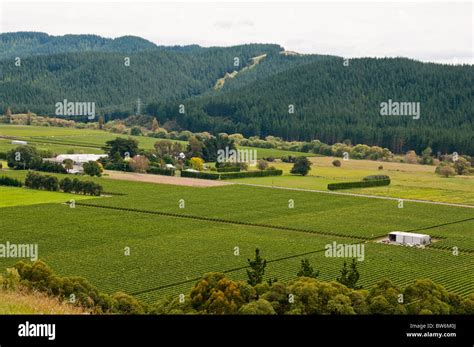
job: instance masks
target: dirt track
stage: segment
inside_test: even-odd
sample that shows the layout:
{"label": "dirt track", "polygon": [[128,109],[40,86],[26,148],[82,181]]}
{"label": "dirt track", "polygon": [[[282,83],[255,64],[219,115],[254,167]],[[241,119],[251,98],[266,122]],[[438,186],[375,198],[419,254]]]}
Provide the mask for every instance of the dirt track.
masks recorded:
{"label": "dirt track", "polygon": [[110,171],[106,171],[104,173],[109,175],[104,177],[107,178],[122,180],[133,181],[147,182],[161,184],[168,184],[184,186],[203,187],[211,187],[231,184],[233,183],[222,181],[210,180],[181,177],[168,176],[148,174],[144,174],[124,172]]}

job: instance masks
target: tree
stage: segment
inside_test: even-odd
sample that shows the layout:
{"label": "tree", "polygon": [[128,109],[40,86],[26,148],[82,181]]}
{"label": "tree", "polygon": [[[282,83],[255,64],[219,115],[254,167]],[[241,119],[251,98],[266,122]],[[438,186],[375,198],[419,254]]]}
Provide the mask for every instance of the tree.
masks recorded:
{"label": "tree", "polygon": [[223,134],[219,134],[217,137],[213,137],[205,139],[204,142],[203,154],[202,158],[207,162],[213,162],[217,161],[218,151],[221,150],[228,154],[232,150],[236,150],[236,146],[234,140]]}
{"label": "tree", "polygon": [[405,162],[410,164],[414,164],[418,163],[418,157],[415,151],[411,150],[406,153],[404,159]]}
{"label": "tree", "polygon": [[101,116],[99,116],[98,121],[98,126],[100,130],[103,130],[104,126],[104,118],[101,114]]}
{"label": "tree", "polygon": [[17,170],[20,169],[35,169],[39,167],[42,163],[42,159],[39,152],[35,147],[31,146],[27,145],[17,147],[8,151],[6,156],[7,162],[9,167]]}
{"label": "tree", "polygon": [[253,301],[244,305],[239,309],[238,313],[244,315],[275,315],[276,313],[273,307],[267,300],[263,299],[258,299],[257,301]]}
{"label": "tree", "polygon": [[428,279],[419,279],[412,284],[406,287],[403,294],[405,305],[408,314],[448,314],[453,313],[450,304],[450,299],[449,294],[443,286],[434,283]]}
{"label": "tree", "polygon": [[130,135],[134,136],[138,136],[142,135],[142,132],[140,128],[141,127],[135,126],[133,127],[132,127],[130,131]]}
{"label": "tree", "polygon": [[59,187],[63,192],[67,193],[71,193],[73,190],[73,181],[69,178],[67,177],[59,181]]}
{"label": "tree", "polygon": [[267,169],[268,167],[268,162],[265,160],[261,159],[259,160],[258,160],[257,164],[257,168],[262,171]]}
{"label": "tree", "polygon": [[132,296],[129,295],[122,292],[117,292],[112,295],[113,303],[113,312],[123,314],[144,314],[145,312],[144,308],[138,300]]}
{"label": "tree", "polygon": [[319,275],[319,271],[314,271],[313,267],[310,264],[308,259],[302,259],[301,261],[301,265],[300,269],[297,274],[298,277],[304,277],[317,278]]}
{"label": "tree", "polygon": [[135,155],[129,162],[129,164],[133,171],[141,173],[145,173],[147,170],[149,166],[149,161],[145,156],[141,155]]}
{"label": "tree", "polygon": [[262,282],[267,262],[267,261],[260,256],[260,250],[257,248],[255,251],[255,259],[253,260],[248,259],[248,263],[251,269],[247,271],[248,281],[247,281],[250,285],[254,286]]}
{"label": "tree", "polygon": [[187,157],[197,157],[202,158],[203,154],[203,149],[204,145],[202,141],[200,140],[195,136],[191,136],[189,139],[187,147]]}
{"label": "tree", "polygon": [[369,292],[367,297],[367,301],[369,313],[374,314],[406,314],[406,310],[401,290],[394,284],[390,280],[386,279],[382,279],[372,286]]}
{"label": "tree", "polygon": [[6,121],[9,125],[12,121],[12,113],[10,107],[7,107],[5,114],[6,118]]}
{"label": "tree", "polygon": [[430,165],[434,164],[433,163],[432,152],[432,148],[430,147],[426,147],[422,152],[421,164]]}
{"label": "tree", "polygon": [[471,163],[463,157],[459,157],[454,163],[454,169],[458,175],[466,175],[470,173],[471,165]]}
{"label": "tree", "polygon": [[127,153],[129,157],[135,156],[138,152],[138,142],[131,138],[126,139],[126,138],[117,137],[115,140],[106,141],[106,145],[102,148],[107,152],[109,158],[113,158],[117,152],[123,159]]}
{"label": "tree", "polygon": [[159,123],[156,118],[157,117],[154,117],[151,124],[151,130],[154,132],[159,129]]}
{"label": "tree", "polygon": [[307,157],[302,156],[297,158],[294,165],[290,172],[292,173],[290,174],[298,174],[304,176],[306,176],[311,169],[311,166],[313,164],[309,161]]}
{"label": "tree", "polygon": [[235,282],[225,277],[225,275],[221,273],[206,273],[200,281],[195,284],[191,290],[190,296],[193,308],[199,311],[210,314],[233,314],[237,313],[239,309],[245,302],[241,289],[246,287],[240,282]]}
{"label": "tree", "polygon": [[178,142],[174,142],[167,140],[163,140],[161,141],[157,141],[154,145],[155,150],[158,157],[163,158],[166,156],[175,157],[176,157],[181,153],[183,149],[181,144]]}
{"label": "tree", "polygon": [[73,167],[74,161],[71,159],[65,159],[63,162],[65,169],[68,170],[68,171],[73,169]]}
{"label": "tree", "polygon": [[456,172],[453,167],[451,163],[443,161],[437,167],[435,171],[435,173],[436,173],[447,178],[456,174]]}
{"label": "tree", "polygon": [[194,157],[190,159],[190,163],[191,167],[195,170],[202,171],[204,168],[204,162],[201,158],[197,157]]}
{"label": "tree", "polygon": [[83,167],[84,173],[91,176],[95,176],[99,177],[101,176],[103,172],[103,168],[101,164],[96,161],[89,161],[85,163],[84,162]]}
{"label": "tree", "polygon": [[356,259],[353,258],[348,270],[346,261],[343,262],[343,266],[341,270],[340,271],[341,275],[337,279],[338,282],[348,287],[349,288],[355,289],[359,289],[360,287],[356,285],[360,277],[360,275],[357,268],[357,263]]}
{"label": "tree", "polygon": [[32,121],[33,114],[28,110],[27,114],[26,125],[31,125]]}

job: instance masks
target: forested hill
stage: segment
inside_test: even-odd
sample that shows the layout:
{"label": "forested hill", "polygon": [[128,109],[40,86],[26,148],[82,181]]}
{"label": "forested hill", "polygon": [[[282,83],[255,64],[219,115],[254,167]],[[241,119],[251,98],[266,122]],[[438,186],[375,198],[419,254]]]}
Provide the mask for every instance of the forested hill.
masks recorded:
{"label": "forested hill", "polygon": [[134,36],[125,36],[112,39],[94,35],[74,35],[54,36],[39,32],[16,32],[0,34],[0,59],[20,57],[25,57],[35,55],[41,55],[65,53],[95,51],[98,52],[140,52],[150,50],[164,50],[188,52],[198,52],[205,49],[197,45],[181,46],[159,46],[145,39]]}
{"label": "forested hill", "polygon": [[[160,46],[138,37],[127,36],[115,39],[108,39],[93,35],[50,36],[42,33],[0,33],[0,110],[11,107],[14,112],[31,111],[37,113],[54,115],[55,103],[64,100],[96,103],[97,113],[108,118],[126,116],[134,113],[137,97],[144,103],[142,111],[158,118],[162,125],[170,119],[177,128],[199,131],[242,133],[246,136],[280,136],[288,140],[305,140],[318,139],[329,144],[349,139],[353,142],[387,147],[396,152],[414,149],[418,152],[430,145],[436,151],[474,154],[474,137],[473,66],[451,66],[423,63],[407,59],[352,59],[347,66],[340,57],[331,56],[287,54],[281,46],[274,44],[250,44],[231,47]],[[390,100],[402,102],[420,102],[420,119],[406,116],[380,116],[380,103]],[[227,72],[231,75],[222,87],[215,91],[216,81],[225,77]],[[14,57],[21,57],[21,66],[15,66]],[[252,58],[263,55],[257,64],[252,64]],[[177,113],[181,104],[185,106],[185,114]],[[124,64],[125,57],[130,57],[130,67]],[[289,112],[290,104],[294,112]]]}
{"label": "forested hill", "polygon": [[[420,151],[431,145],[436,151],[469,153],[474,155],[474,66],[447,66],[423,63],[406,59],[351,59],[348,67],[343,65],[343,59],[328,57],[259,79],[258,69],[265,70],[265,61],[248,74],[255,74],[247,78],[255,81],[246,85],[238,78],[228,81],[220,94],[194,100],[186,117],[177,118],[185,129],[196,130],[210,129],[216,132],[240,132],[247,136],[256,134],[261,136],[272,135],[294,140],[304,140],[319,139],[326,143],[334,143],[349,139],[354,143],[383,146],[397,152],[413,149]],[[389,101],[420,102],[420,118],[380,114],[380,103]],[[295,113],[289,113],[289,105],[293,105]]]}

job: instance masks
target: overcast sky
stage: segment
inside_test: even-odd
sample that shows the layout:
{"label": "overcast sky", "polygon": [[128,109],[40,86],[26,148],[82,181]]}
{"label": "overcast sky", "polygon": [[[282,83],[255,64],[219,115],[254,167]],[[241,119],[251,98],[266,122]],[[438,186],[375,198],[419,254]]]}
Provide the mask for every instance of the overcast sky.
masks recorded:
{"label": "overcast sky", "polygon": [[331,54],[346,57],[377,56],[403,56],[425,61],[449,63],[473,63],[473,7],[471,2],[433,2],[413,3],[405,1],[394,3],[331,2],[303,3],[279,2],[251,3],[247,2],[233,3],[228,2],[202,3],[194,1],[183,3],[140,3],[130,2],[113,3],[109,2],[93,3],[86,1],[80,3],[40,2],[28,3],[19,1],[7,2],[2,0],[0,23],[0,32],[25,31],[39,31],[54,35],[73,34],[95,34],[107,37],[130,35],[140,36],[160,45],[173,45],[198,44],[204,46],[226,46],[244,43],[277,43],[289,50],[305,53]]}

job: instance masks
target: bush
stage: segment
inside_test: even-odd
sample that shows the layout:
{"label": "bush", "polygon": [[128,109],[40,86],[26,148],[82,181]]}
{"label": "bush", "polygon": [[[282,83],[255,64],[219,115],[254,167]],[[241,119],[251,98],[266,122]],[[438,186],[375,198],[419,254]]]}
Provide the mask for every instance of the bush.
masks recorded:
{"label": "bush", "polygon": [[67,193],[69,193],[73,191],[73,181],[69,178],[65,178],[61,180],[60,179],[59,185],[60,189],[64,192]]}
{"label": "bush", "polygon": [[161,167],[150,166],[146,172],[150,174],[164,175],[169,176],[175,176],[175,170],[169,169],[159,168]]}
{"label": "bush", "polygon": [[216,168],[217,172],[239,172],[241,171],[241,167],[239,166],[230,166],[226,167],[220,167]]}
{"label": "bush", "polygon": [[21,187],[23,186],[23,182],[17,179],[5,176],[1,176],[0,179],[0,185],[5,186]]}
{"label": "bush", "polygon": [[281,159],[282,162],[291,163],[295,163],[296,161],[296,157],[291,155],[284,155],[286,156],[282,156]]}
{"label": "bush", "polygon": [[386,179],[384,180],[370,180],[366,181],[350,182],[345,182],[328,184],[327,188],[330,190],[346,189],[359,188],[369,187],[380,186],[385,186],[390,184],[390,179]]}
{"label": "bush", "polygon": [[382,180],[388,180],[391,178],[387,175],[371,175],[363,178],[363,181]]}
{"label": "bush", "polygon": [[335,167],[340,167],[341,165],[341,161],[336,159],[337,160],[333,160],[332,163],[332,165]]}
{"label": "bush", "polygon": [[452,164],[448,162],[444,161],[443,161],[437,167],[436,166],[435,173],[443,176],[446,177],[454,176],[456,173],[456,172]]}
{"label": "bush", "polygon": [[131,172],[133,171],[128,162],[124,161],[123,162],[119,162],[115,163],[114,162],[110,162],[105,165],[105,169],[107,170],[118,171],[122,171]]}
{"label": "bush", "polygon": [[63,174],[67,173],[67,171],[60,163],[49,161],[44,161],[35,168],[38,171],[48,172],[55,173],[63,173]]}
{"label": "bush", "polygon": [[242,178],[253,177],[277,176],[282,175],[283,170],[266,170],[264,171],[256,171],[240,172],[218,173],[218,174],[202,172],[196,172],[182,171],[181,174],[182,177],[188,177],[195,178],[216,180],[221,179],[221,180]]}
{"label": "bush", "polygon": [[65,178],[60,181],[54,176],[47,175],[43,175],[30,171],[27,175],[25,181],[25,186],[34,189],[44,189],[50,191],[57,191],[61,190],[67,193],[86,194],[95,196],[99,196],[103,190],[102,186],[91,181],[81,181],[75,177],[72,181],[70,178]]}
{"label": "bush", "polygon": [[221,174],[217,174],[204,172],[181,171],[181,177],[197,178],[202,179],[218,180]]}
{"label": "bush", "polygon": [[57,177],[46,175],[44,175],[42,181],[42,185],[45,190],[52,191],[58,191],[59,189],[59,183]]}
{"label": "bush", "polygon": [[262,171],[267,169],[268,167],[268,162],[262,159],[260,160],[258,160],[257,164],[257,168]]}
{"label": "bush", "polygon": [[381,164],[378,168],[378,170],[383,170],[383,166]]}
{"label": "bush", "polygon": [[307,157],[302,156],[297,158],[293,167],[290,171],[291,174],[298,174],[304,176],[306,176],[311,169],[311,167],[312,163],[309,161]]}
{"label": "bush", "polygon": [[84,173],[91,176],[95,176],[99,177],[102,175],[103,169],[102,164],[96,161],[89,161],[85,163],[84,162],[83,167]]}

